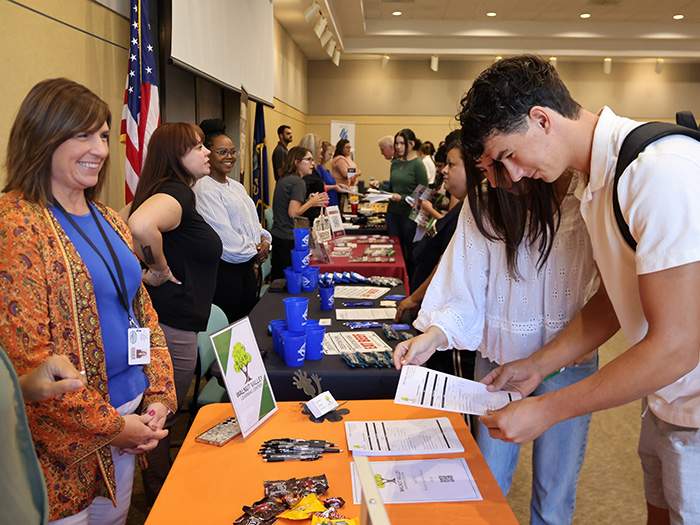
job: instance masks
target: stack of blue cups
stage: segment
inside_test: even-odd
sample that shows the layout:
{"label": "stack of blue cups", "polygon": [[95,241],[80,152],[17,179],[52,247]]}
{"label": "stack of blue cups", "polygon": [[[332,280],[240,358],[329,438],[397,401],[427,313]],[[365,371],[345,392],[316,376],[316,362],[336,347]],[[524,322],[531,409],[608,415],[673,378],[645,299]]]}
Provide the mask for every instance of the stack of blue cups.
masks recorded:
{"label": "stack of blue cups", "polygon": [[318,284],[318,268],[309,266],[310,257],[309,240],[310,231],[309,228],[294,228],[295,249],[291,251],[292,261],[292,266],[285,269],[285,274],[288,292],[294,294],[305,292],[311,292],[315,290]]}

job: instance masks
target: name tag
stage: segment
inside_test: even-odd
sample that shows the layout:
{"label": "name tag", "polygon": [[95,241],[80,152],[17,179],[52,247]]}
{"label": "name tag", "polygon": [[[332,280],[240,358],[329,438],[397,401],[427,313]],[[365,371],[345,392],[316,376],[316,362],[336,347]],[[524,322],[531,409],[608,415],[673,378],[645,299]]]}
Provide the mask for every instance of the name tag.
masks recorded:
{"label": "name tag", "polygon": [[129,365],[145,365],[150,364],[150,328],[128,328],[128,361]]}

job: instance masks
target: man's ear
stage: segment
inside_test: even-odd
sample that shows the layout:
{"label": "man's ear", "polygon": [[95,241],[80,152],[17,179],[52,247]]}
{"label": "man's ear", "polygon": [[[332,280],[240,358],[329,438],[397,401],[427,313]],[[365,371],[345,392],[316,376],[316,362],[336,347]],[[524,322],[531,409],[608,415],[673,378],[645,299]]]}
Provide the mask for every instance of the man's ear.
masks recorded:
{"label": "man's ear", "polygon": [[529,117],[532,122],[532,124],[541,129],[547,133],[551,131],[552,122],[551,118],[550,109],[540,106],[533,106],[530,110],[528,114]]}

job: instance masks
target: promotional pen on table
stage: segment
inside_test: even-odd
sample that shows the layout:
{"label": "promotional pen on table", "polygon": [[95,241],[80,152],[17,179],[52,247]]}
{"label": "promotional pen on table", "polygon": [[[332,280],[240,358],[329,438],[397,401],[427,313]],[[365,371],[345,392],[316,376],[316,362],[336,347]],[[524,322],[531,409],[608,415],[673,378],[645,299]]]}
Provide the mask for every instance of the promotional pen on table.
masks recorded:
{"label": "promotional pen on table", "polygon": [[348,307],[370,306],[374,306],[375,305],[373,301],[350,301],[346,302],[342,302],[343,306]]}
{"label": "promotional pen on table", "polygon": [[343,451],[342,449],[330,448],[308,447],[267,447],[259,450],[259,454],[274,453],[298,453],[296,452],[305,453],[338,453]]}
{"label": "promotional pen on table", "polygon": [[263,461],[268,462],[279,462],[292,460],[305,461],[314,461],[319,459],[322,457],[320,454],[312,455],[278,454],[263,456]]}

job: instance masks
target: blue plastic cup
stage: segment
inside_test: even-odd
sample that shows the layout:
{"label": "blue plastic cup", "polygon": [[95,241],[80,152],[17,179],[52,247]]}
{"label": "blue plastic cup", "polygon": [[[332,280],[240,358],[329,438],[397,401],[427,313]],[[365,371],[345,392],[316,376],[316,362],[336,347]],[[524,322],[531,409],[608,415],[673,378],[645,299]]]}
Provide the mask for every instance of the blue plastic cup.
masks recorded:
{"label": "blue plastic cup", "polygon": [[311,292],[315,290],[318,284],[318,280],[319,268],[310,266],[302,272],[302,290],[305,292]]}
{"label": "blue plastic cup", "polygon": [[283,358],[283,351],[281,339],[281,330],[287,330],[287,323],[286,319],[277,319],[270,321],[269,326],[270,331],[273,339],[273,349]]}
{"label": "blue plastic cup", "polygon": [[313,360],[320,360],[323,356],[323,341],[325,334],[325,326],[307,324],[306,331],[306,359]]}
{"label": "blue plastic cup", "polygon": [[295,249],[299,250],[309,249],[309,240],[310,228],[294,228],[294,233]]}
{"label": "blue plastic cup", "polygon": [[282,330],[281,335],[284,348],[284,357],[285,365],[289,367],[298,367],[303,366],[305,360],[306,348],[306,332],[294,332],[287,330]]}
{"label": "blue plastic cup", "polygon": [[292,267],[295,272],[301,273],[309,267],[310,255],[310,250],[307,248],[302,250],[294,249],[296,250],[291,250],[292,262]]}
{"label": "blue plastic cup", "polygon": [[287,289],[290,294],[297,294],[301,293],[302,287],[302,273],[294,271],[292,267],[287,267],[284,271],[287,284]]}
{"label": "blue plastic cup", "polygon": [[321,310],[328,311],[333,310],[334,304],[334,286],[329,287],[319,287],[319,291],[320,299]]}
{"label": "blue plastic cup", "polygon": [[284,304],[288,330],[294,332],[305,332],[308,313],[308,298],[302,297],[288,297],[282,300]]}

